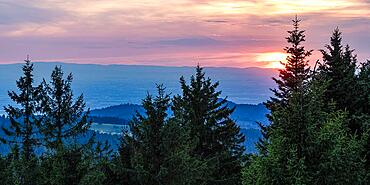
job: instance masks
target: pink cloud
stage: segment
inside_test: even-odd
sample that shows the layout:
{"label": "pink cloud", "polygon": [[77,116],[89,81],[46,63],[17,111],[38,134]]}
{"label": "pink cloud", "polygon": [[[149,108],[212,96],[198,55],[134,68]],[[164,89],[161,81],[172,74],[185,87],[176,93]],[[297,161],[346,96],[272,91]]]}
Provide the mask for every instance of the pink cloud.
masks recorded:
{"label": "pink cloud", "polygon": [[[39,0],[20,0],[12,3],[0,3],[0,18],[11,17],[9,21],[3,22],[0,28],[0,63],[7,63],[20,61],[28,54],[32,55],[34,60],[45,61],[64,61],[69,62],[109,64],[113,63],[159,65],[194,65],[198,61],[210,66],[224,66],[243,67],[258,66],[263,67],[268,65],[268,61],[262,62],[256,60],[255,53],[280,52],[285,45],[286,30],[290,29],[290,19],[297,13],[303,19],[302,28],[307,30],[307,48],[314,49],[321,49],[327,43],[332,30],[338,25],[344,32],[344,42],[351,44],[356,50],[361,61],[370,58],[370,54],[367,50],[370,39],[370,2],[361,0],[339,0],[327,2],[315,0],[309,1],[275,1],[265,0],[261,1],[189,0],[168,1],[160,0],[156,1],[146,0],[133,1],[113,0],[100,1],[94,0],[55,1]],[[313,56],[313,60],[321,57],[318,53]]]}

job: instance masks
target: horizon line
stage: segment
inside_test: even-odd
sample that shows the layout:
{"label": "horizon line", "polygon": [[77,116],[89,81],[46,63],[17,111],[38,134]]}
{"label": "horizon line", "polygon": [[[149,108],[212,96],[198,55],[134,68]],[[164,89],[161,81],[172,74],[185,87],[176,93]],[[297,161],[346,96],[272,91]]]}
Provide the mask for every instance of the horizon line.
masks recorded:
{"label": "horizon line", "polygon": [[[99,63],[80,63],[76,62],[58,61],[39,61],[37,60],[33,61],[31,60],[32,63],[36,63],[40,64],[45,63],[67,64],[80,65],[89,65],[108,66],[134,66],[153,67],[168,67],[187,68],[193,68],[197,66],[197,65],[192,66],[188,65],[163,65],[143,64],[131,64],[113,63],[109,63],[105,64]],[[241,69],[250,69],[254,68],[259,69],[266,69],[279,70],[278,68],[264,67],[253,66],[249,67],[226,66],[213,66],[207,65],[209,66],[203,65],[205,66],[199,65],[203,68],[222,68]],[[7,63],[0,63],[0,65],[14,65],[23,64],[23,62],[11,62]]]}

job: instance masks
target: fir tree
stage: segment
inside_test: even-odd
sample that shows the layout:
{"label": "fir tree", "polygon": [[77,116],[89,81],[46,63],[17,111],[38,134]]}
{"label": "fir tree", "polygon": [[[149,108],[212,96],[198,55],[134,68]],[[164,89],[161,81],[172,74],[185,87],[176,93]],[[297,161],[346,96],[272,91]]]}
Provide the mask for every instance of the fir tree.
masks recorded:
{"label": "fir tree", "polygon": [[[34,87],[33,70],[33,65],[29,59],[27,58],[22,68],[23,74],[16,83],[19,92],[18,94],[14,91],[8,92],[9,97],[19,106],[13,106],[9,105],[4,108],[10,120],[10,127],[2,127],[2,128],[6,136],[2,141],[9,144],[12,148],[21,146],[20,157],[19,159],[14,161],[14,164],[18,164],[22,163],[22,166],[13,169],[12,173],[19,174],[17,181],[22,184],[28,185],[37,184],[35,179],[37,176],[37,159],[34,153],[34,148],[40,145],[39,136],[39,132],[37,128],[40,124],[40,117],[36,115],[39,113],[39,105],[41,86]],[[17,147],[14,149],[18,151]]]}
{"label": "fir tree", "polygon": [[370,62],[369,60],[366,62],[362,63],[359,69],[359,73],[356,81],[357,81],[356,95],[353,99],[355,107],[356,112],[352,117],[353,122],[359,123],[361,126],[362,135],[365,136],[366,140],[364,147],[365,151],[364,154],[366,157],[366,168],[368,176],[367,178],[369,183],[370,181],[370,137],[368,137],[370,132]]}
{"label": "fir tree", "polygon": [[[335,102],[337,109],[350,112],[350,114],[355,114],[356,110],[355,105],[353,100],[356,95],[356,64],[357,60],[355,55],[353,55],[353,52],[348,45],[343,48],[342,44],[342,40],[341,33],[337,27],[332,34],[330,44],[326,46],[327,51],[325,50],[321,50],[323,57],[323,63],[319,69],[319,72],[324,76],[326,81],[329,83],[327,88],[326,95],[326,100],[329,105],[331,101]],[[361,126],[360,123],[351,122],[350,128],[354,131],[359,130]]]}
{"label": "fir tree", "polygon": [[187,132],[173,119],[168,117],[167,113],[170,103],[170,98],[168,94],[165,94],[163,86],[158,86],[158,95],[154,98],[149,94],[143,101],[143,106],[145,110],[145,115],[136,114],[131,124],[131,132],[124,135],[121,142],[120,152],[123,176],[121,183],[134,184],[154,184],[152,185],[163,184],[173,185],[182,184],[204,184],[204,180],[207,175],[207,167],[206,163],[190,156],[190,150],[191,146],[187,143],[189,140]]}
{"label": "fir tree", "polygon": [[296,16],[293,22],[293,30],[288,31],[289,35],[286,39],[290,46],[284,47],[285,52],[289,55],[286,59],[286,63],[282,63],[286,68],[279,70],[279,78],[273,78],[277,85],[278,85],[278,89],[272,89],[273,94],[274,92],[274,97],[271,97],[271,100],[267,101],[265,104],[268,109],[272,111],[276,110],[279,107],[285,107],[288,103],[288,99],[292,96],[293,92],[297,92],[301,90],[307,81],[308,80],[309,72],[308,62],[307,58],[312,54],[312,50],[306,50],[302,44],[305,40],[304,30],[300,30],[299,27],[300,20]]}
{"label": "fir tree", "polygon": [[316,162],[314,177],[311,184],[365,184],[365,170],[363,154],[364,150],[363,145],[363,139],[358,136],[350,134],[347,125],[348,119],[347,114],[341,111],[334,111],[327,115],[327,120],[323,123],[318,132],[315,132],[315,143],[314,147],[316,147],[319,158]]}
{"label": "fir tree", "polygon": [[[280,70],[279,78],[272,78],[278,85],[278,89],[273,89],[274,97],[265,103],[266,107],[272,112],[268,115],[271,125],[263,129],[265,138],[261,139],[257,145],[260,150],[261,155],[256,158],[250,168],[248,173],[253,174],[258,173],[258,179],[253,183],[262,184],[304,184],[309,182],[309,175],[307,172],[307,167],[306,160],[309,156],[309,152],[306,150],[308,146],[308,136],[309,119],[307,115],[308,103],[305,99],[307,98],[307,94],[309,75],[309,70],[307,57],[311,55],[312,50],[307,51],[302,44],[305,40],[304,31],[299,29],[299,21],[296,16],[293,22],[293,30],[288,31],[289,35],[286,39],[290,45],[284,49],[289,55],[286,60],[285,68]],[[257,169],[254,165],[260,166]]]}
{"label": "fir tree", "polygon": [[355,117],[355,121],[361,123],[363,131],[367,131],[370,127],[370,62],[368,59],[366,62],[362,63],[359,69],[359,73],[357,77],[357,89],[356,87],[357,92],[355,97],[353,97],[356,110]]}
{"label": "fir tree", "polygon": [[49,84],[44,80],[42,84],[43,86],[43,91],[42,112],[45,118],[44,118],[40,128],[45,138],[45,141],[48,147],[52,149],[57,149],[64,146],[64,141],[70,138],[75,137],[86,132],[89,127],[90,127],[91,123],[88,119],[89,110],[85,110],[86,106],[82,94],[74,101],[73,98],[73,93],[71,88],[72,78],[73,80],[72,74],[69,74],[66,79],[63,79],[63,73],[61,67],[56,66],[51,75],[51,81]]}
{"label": "fir tree", "polygon": [[[327,92],[332,83],[323,72],[317,73],[311,73],[315,76],[310,76],[307,70],[309,66],[301,64],[300,75],[284,75],[291,73],[292,69],[288,66],[299,66],[294,64],[300,61],[290,60],[294,58],[300,59],[303,64],[306,59],[304,58],[310,55],[303,55],[303,58],[295,57],[288,57],[287,64],[287,68],[280,71],[280,80],[275,80],[279,86],[278,90],[274,90],[275,96],[266,104],[271,111],[269,116],[271,123],[270,127],[264,128],[264,135],[268,136],[259,144],[263,147],[259,155],[253,156],[250,165],[243,170],[244,184],[362,184],[366,182],[364,178],[365,174],[364,169],[363,142],[367,137],[349,133],[347,125],[349,120],[346,113],[336,108],[336,102],[327,101]],[[293,40],[288,38],[300,38],[296,34],[302,32],[297,30],[297,23],[299,22],[296,18],[294,21],[294,31],[290,32],[291,36],[287,38],[289,43]],[[352,57],[348,46],[344,53],[348,61]],[[292,48],[287,48],[286,51],[293,51],[297,48],[303,48],[294,43]],[[296,79],[287,80],[284,78],[296,76]],[[324,71],[327,66],[320,66],[320,70]],[[336,46],[332,50],[340,50],[340,47]],[[353,171],[354,174],[350,174],[349,170]],[[297,55],[293,53],[290,55]]]}
{"label": "fir tree", "polygon": [[[290,46],[284,47],[285,52],[290,55],[286,59],[285,68],[280,70],[279,71],[279,78],[273,78],[277,85],[278,85],[278,89],[271,89],[275,96],[265,103],[266,107],[272,112],[267,116],[271,122],[271,127],[280,127],[279,122],[274,117],[273,113],[283,109],[286,109],[290,103],[290,101],[294,95],[299,107],[297,107],[300,112],[298,114],[296,118],[298,119],[297,122],[292,125],[283,124],[280,129],[284,129],[297,128],[302,131],[303,127],[305,127],[302,118],[303,114],[304,94],[307,87],[307,83],[309,78],[309,69],[307,57],[311,56],[312,50],[306,50],[302,43],[305,39],[304,31],[299,29],[299,24],[300,20],[296,16],[293,22],[293,30],[288,31],[289,35],[286,39]],[[263,149],[263,145],[268,144],[269,129],[273,128],[262,128],[262,130],[265,130],[264,136],[265,138],[259,142],[259,148]],[[298,137],[301,142],[303,140],[302,135]],[[291,132],[288,130],[284,130],[286,133]],[[300,152],[301,148],[297,151]]]}
{"label": "fir tree", "polygon": [[[271,97],[268,101],[264,103],[267,108],[272,112],[280,110],[285,108],[288,106],[289,102],[288,102],[292,95],[298,93],[302,101],[303,91],[309,78],[309,70],[307,57],[311,56],[312,50],[306,50],[302,44],[305,40],[304,30],[300,30],[299,27],[300,20],[296,16],[293,22],[293,30],[288,31],[289,36],[285,39],[291,45],[284,48],[285,52],[290,55],[286,59],[286,63],[281,63],[286,67],[279,70],[279,78],[273,78],[273,79],[279,87],[276,89],[271,89],[275,97]],[[261,129],[263,132],[263,137],[259,139],[257,146],[261,153],[267,153],[265,144],[268,144],[269,133],[270,127],[275,127],[279,123],[273,123],[274,119],[272,114],[268,114],[267,116],[271,123],[271,126],[266,127],[260,124]]]}
{"label": "fir tree", "polygon": [[2,128],[7,137],[3,139],[3,141],[12,144],[17,143],[21,143],[22,151],[26,160],[30,160],[33,154],[34,147],[38,145],[39,143],[37,136],[37,127],[41,121],[35,116],[38,112],[38,101],[40,97],[40,87],[35,87],[33,84],[34,81],[32,71],[33,73],[33,65],[29,59],[27,59],[22,69],[23,71],[23,76],[16,82],[19,93],[18,95],[15,91],[9,91],[8,94],[11,99],[17,104],[20,105],[20,108],[9,105],[4,108],[10,120],[10,127],[8,128],[4,127]]}
{"label": "fir tree", "polygon": [[366,62],[362,63],[359,69],[359,73],[357,79],[358,92],[356,97],[354,97],[356,101],[354,103],[356,106],[356,111],[364,114],[358,116],[365,118],[361,120],[365,123],[367,119],[368,120],[368,124],[364,123],[365,128],[367,127],[366,126],[370,125],[369,120],[370,114],[370,62],[368,59]]}
{"label": "fir tree", "polygon": [[[158,86],[158,96],[154,98],[149,94],[142,102],[146,116],[138,114],[134,118],[131,124],[131,131],[130,135],[126,134],[123,139],[121,152],[126,152],[125,149],[132,148],[131,153],[127,157],[131,158],[130,164],[135,172],[136,176],[135,180],[141,184],[161,184],[163,183],[161,178],[159,178],[160,174],[161,166],[164,160],[164,157],[161,151],[162,140],[161,135],[161,131],[167,120],[167,111],[170,99],[169,95],[165,94],[163,86]],[[121,153],[121,155],[125,155],[125,153]]]}
{"label": "fir tree", "polygon": [[191,152],[191,155],[198,157],[203,160],[208,160],[213,159],[212,163],[213,167],[209,169],[212,174],[207,184],[240,184],[240,174],[242,158],[244,150],[243,142],[245,137],[240,133],[240,129],[230,117],[235,108],[228,108],[226,99],[219,99],[221,92],[216,90],[219,84],[218,82],[214,83],[208,78],[206,79],[202,68],[198,66],[196,69],[196,75],[191,77],[190,85],[187,85],[183,77],[180,80],[182,90],[182,94],[174,97],[172,110],[173,110],[175,119],[190,132],[191,143],[194,143],[194,148]]}

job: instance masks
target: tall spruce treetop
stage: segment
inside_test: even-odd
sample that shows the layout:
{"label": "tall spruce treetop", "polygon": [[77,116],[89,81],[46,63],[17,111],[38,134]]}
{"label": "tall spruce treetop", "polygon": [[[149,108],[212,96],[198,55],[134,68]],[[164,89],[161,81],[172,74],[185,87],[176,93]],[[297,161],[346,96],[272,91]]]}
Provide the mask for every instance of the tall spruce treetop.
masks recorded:
{"label": "tall spruce treetop", "polygon": [[13,91],[9,91],[8,94],[12,101],[19,106],[15,106],[9,105],[4,108],[10,120],[10,127],[1,127],[7,137],[1,140],[10,144],[19,144],[22,148],[22,152],[26,161],[30,160],[33,154],[33,148],[39,144],[39,139],[37,136],[38,131],[37,127],[40,123],[40,119],[36,115],[38,112],[38,102],[40,95],[41,86],[35,87],[33,84],[34,81],[33,76],[33,65],[29,59],[27,58],[22,68],[23,72],[23,76],[21,76],[19,80],[16,81],[16,85],[18,89],[19,93]]}
{"label": "tall spruce treetop", "polygon": [[162,141],[162,129],[167,123],[167,110],[169,106],[170,99],[169,95],[165,93],[165,88],[161,85],[157,86],[158,94],[154,99],[150,94],[142,101],[143,108],[144,106],[146,117],[138,113],[131,122],[130,127],[131,133],[123,136],[121,143],[121,150],[120,148],[121,155],[131,159],[125,168],[131,167],[134,172],[135,170],[136,178],[141,184],[148,184],[152,185],[163,184],[163,180],[160,173],[164,160],[164,154],[161,150],[163,146]]}
{"label": "tall spruce treetop", "polygon": [[270,90],[274,93],[274,97],[271,97],[268,101],[264,103],[267,108],[272,112],[267,116],[271,123],[271,126],[263,126],[261,123],[260,125],[262,132],[263,138],[260,138],[257,144],[257,148],[258,148],[261,154],[266,155],[267,151],[266,145],[270,134],[271,127],[277,126],[278,122],[274,121],[272,114],[276,111],[286,108],[289,104],[289,101],[293,95],[301,94],[299,96],[303,97],[304,92],[302,91],[306,88],[309,77],[309,73],[310,69],[308,64],[309,62],[307,59],[311,54],[313,50],[306,50],[302,44],[305,40],[304,30],[300,30],[299,27],[300,20],[296,16],[294,20],[292,20],[293,24],[293,29],[288,32],[289,36],[285,38],[290,46],[285,47],[284,50],[288,55],[285,63],[281,63],[286,67],[279,70],[279,78],[273,78],[279,88]]}
{"label": "tall spruce treetop", "polygon": [[240,183],[240,164],[244,148],[243,144],[244,140],[244,135],[240,132],[240,128],[230,117],[235,108],[228,108],[227,99],[220,99],[221,90],[217,92],[218,82],[212,83],[211,78],[206,78],[202,68],[197,65],[195,77],[192,75],[189,86],[182,76],[180,80],[182,91],[182,95],[178,95],[174,97],[172,109],[174,113],[174,117],[186,127],[190,130],[190,138],[194,139],[195,145],[192,155],[205,159],[214,158],[218,160],[214,172],[212,179],[209,183],[224,183],[236,184]]}
{"label": "tall spruce treetop", "polygon": [[273,111],[276,106],[283,106],[283,107],[287,105],[287,101],[292,94],[302,88],[308,78],[309,73],[309,69],[307,57],[311,56],[312,50],[306,50],[302,44],[305,40],[304,30],[300,30],[299,27],[300,20],[296,16],[293,22],[293,30],[288,31],[289,35],[286,39],[290,45],[283,49],[288,55],[285,63],[281,63],[286,67],[283,69],[279,70],[279,79],[273,77],[273,80],[278,84],[278,89],[272,89],[273,94],[274,92],[275,97],[271,97],[271,100],[267,101],[266,105],[269,110]]}
{"label": "tall spruce treetop", "polygon": [[91,123],[88,119],[89,110],[85,111],[85,103],[82,95],[80,95],[74,102],[73,97],[73,93],[71,88],[71,84],[73,79],[72,74],[69,74],[66,79],[63,79],[63,72],[61,67],[56,66],[51,75],[51,80],[49,84],[44,80],[42,84],[43,90],[42,112],[45,118],[44,119],[41,126],[41,131],[43,132],[47,146],[53,149],[64,146],[63,145],[64,140],[83,133],[90,127]]}
{"label": "tall spruce treetop", "polygon": [[329,83],[326,94],[328,101],[334,100],[338,109],[344,110],[346,109],[353,113],[353,110],[350,110],[356,105],[353,105],[352,97],[355,96],[352,90],[356,89],[355,88],[356,81],[356,64],[357,60],[355,55],[353,55],[353,52],[348,45],[343,48],[342,44],[342,40],[341,33],[337,27],[333,33],[330,40],[330,45],[326,46],[327,51],[321,50],[323,57],[323,65],[319,69]]}

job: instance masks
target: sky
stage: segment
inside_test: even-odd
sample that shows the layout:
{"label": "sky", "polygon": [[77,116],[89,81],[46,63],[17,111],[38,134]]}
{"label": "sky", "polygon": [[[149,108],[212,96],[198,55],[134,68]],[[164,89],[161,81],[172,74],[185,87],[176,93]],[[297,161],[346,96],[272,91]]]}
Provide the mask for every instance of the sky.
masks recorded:
{"label": "sky", "polygon": [[76,63],[109,64],[159,65],[164,66],[193,66],[197,64],[204,66],[245,67],[279,67],[279,61],[286,57],[282,50],[286,45],[287,30],[291,29],[291,20],[297,14],[302,21],[300,27],[306,31],[306,48],[316,50],[310,61],[315,61],[321,57],[318,50],[323,48],[328,43],[332,32],[337,26],[343,33],[343,42],[354,48],[360,62],[370,58],[370,0],[236,0],[81,0],[0,0],[0,64],[22,62],[28,54],[33,61],[52,61]]}

